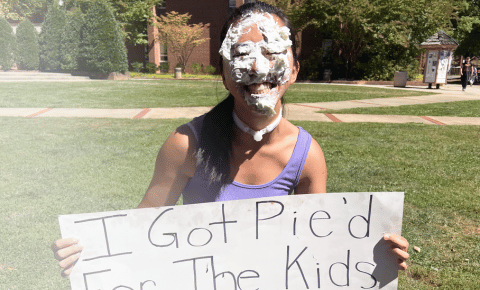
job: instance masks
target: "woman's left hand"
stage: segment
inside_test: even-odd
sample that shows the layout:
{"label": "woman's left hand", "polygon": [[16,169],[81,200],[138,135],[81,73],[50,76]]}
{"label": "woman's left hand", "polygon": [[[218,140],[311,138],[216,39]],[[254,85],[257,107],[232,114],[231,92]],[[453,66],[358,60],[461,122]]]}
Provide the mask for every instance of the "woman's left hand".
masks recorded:
{"label": "woman's left hand", "polygon": [[406,270],[408,266],[407,267],[406,261],[409,257],[409,254],[407,253],[409,245],[408,241],[403,237],[398,235],[392,234],[385,234],[383,238],[389,244],[391,253],[397,258],[398,265],[400,270]]}

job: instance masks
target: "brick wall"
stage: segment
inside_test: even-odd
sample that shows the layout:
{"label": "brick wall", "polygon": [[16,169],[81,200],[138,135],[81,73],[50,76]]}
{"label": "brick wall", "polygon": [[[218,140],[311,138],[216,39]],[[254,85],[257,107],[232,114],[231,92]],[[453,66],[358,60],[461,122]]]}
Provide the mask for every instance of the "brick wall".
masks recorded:
{"label": "brick wall", "polygon": [[[166,0],[166,12],[176,11],[182,14],[188,13],[192,16],[189,24],[206,23],[211,25],[206,29],[203,36],[210,39],[199,46],[195,48],[187,64],[187,71],[190,71],[191,64],[195,62],[202,64],[206,66],[210,64],[218,68],[219,62],[219,56],[218,52],[221,44],[219,39],[221,29],[228,16],[228,0],[184,0],[180,1]],[[158,43],[154,42],[155,29],[150,26],[148,30],[149,36],[149,61],[158,64],[160,60]],[[175,67],[177,60],[171,53],[168,53],[168,59],[171,68]]]}
{"label": "brick wall", "polygon": [[[204,32],[204,36],[211,39],[195,48],[187,64],[188,69],[192,63],[197,62],[202,64],[205,66],[212,64],[218,68],[219,58],[220,40],[219,40],[221,28],[228,17],[228,0],[202,0],[204,1],[195,0],[169,1],[167,0],[166,5],[167,11],[175,11],[181,13],[188,13],[192,15],[190,22],[190,24],[200,23],[210,23],[210,27]],[[177,64],[175,58],[169,54],[168,57],[172,67]]]}

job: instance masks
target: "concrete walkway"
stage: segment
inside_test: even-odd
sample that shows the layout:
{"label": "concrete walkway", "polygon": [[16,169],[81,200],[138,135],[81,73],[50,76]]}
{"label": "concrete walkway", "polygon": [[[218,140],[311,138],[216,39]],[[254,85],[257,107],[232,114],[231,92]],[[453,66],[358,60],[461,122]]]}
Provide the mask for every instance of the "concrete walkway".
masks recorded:
{"label": "concrete walkway", "polygon": [[41,82],[45,81],[66,82],[91,81],[93,81],[89,77],[85,76],[74,76],[70,74],[66,73],[54,73],[31,71],[18,71],[12,70],[14,71],[0,71],[0,82],[36,82],[41,81]]}
{"label": "concrete walkway", "polygon": [[[466,117],[413,116],[393,115],[342,114],[319,113],[319,111],[329,109],[343,109],[365,107],[377,107],[411,105],[474,100],[480,100],[480,85],[469,86],[465,92],[461,91],[461,86],[456,84],[449,84],[438,89],[428,89],[427,86],[419,87],[396,88],[392,86],[378,85],[369,87],[376,87],[417,91],[424,91],[440,93],[436,95],[371,99],[346,101],[292,104],[286,104],[286,118],[290,120],[301,120],[325,122],[343,122],[347,123],[360,122],[391,123],[416,123],[442,125],[475,125],[480,126],[480,118]],[[179,108],[154,108],[120,109],[50,108],[0,108],[0,116],[21,117],[73,117],[106,118],[153,119],[192,118],[209,111],[211,107],[181,107]],[[9,73],[8,78],[10,82],[16,76],[22,75],[17,73]],[[45,82],[56,76],[45,75]],[[8,75],[3,75],[6,81]],[[86,79],[77,78],[78,81]]]}
{"label": "concrete walkway", "polygon": [[476,100],[480,101],[480,85],[469,86],[466,91],[461,91],[461,85],[451,84],[440,87],[442,89],[430,89],[422,87],[395,88],[392,86],[368,86],[371,87],[376,87],[417,91],[434,92],[439,94],[436,95],[384,98],[356,100],[333,102],[305,103],[297,104],[288,104],[286,118],[292,120],[302,120],[332,122],[347,122],[345,123],[360,122],[391,123],[417,123],[443,125],[480,125],[480,118],[470,117],[425,116],[384,115],[354,114],[329,114],[317,113],[323,110],[332,109],[332,110],[356,108],[375,107],[386,107],[408,105],[428,104],[448,102]]}

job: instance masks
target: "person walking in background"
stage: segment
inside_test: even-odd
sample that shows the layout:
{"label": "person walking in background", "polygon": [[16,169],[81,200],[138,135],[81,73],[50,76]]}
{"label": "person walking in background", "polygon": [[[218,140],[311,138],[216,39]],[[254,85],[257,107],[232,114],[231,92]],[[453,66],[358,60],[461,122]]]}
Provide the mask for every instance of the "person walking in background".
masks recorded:
{"label": "person walking in background", "polygon": [[462,91],[465,91],[468,83],[472,77],[473,75],[473,68],[470,62],[470,57],[467,57],[464,63],[461,65],[460,70],[461,79],[462,87]]}

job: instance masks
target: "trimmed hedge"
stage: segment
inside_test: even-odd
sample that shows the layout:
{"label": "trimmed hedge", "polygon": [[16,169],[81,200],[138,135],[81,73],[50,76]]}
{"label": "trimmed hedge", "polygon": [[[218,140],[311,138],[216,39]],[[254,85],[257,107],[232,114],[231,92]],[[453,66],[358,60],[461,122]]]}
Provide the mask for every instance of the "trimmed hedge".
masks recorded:
{"label": "trimmed hedge", "polygon": [[61,54],[62,32],[65,27],[66,21],[66,11],[57,5],[51,5],[49,8],[45,18],[45,21],[42,26],[42,30],[39,37],[40,49],[40,70],[45,71],[57,71],[61,70]]}
{"label": "trimmed hedge", "polygon": [[92,0],[84,18],[84,24],[82,28],[82,41],[80,50],[79,65],[80,70],[105,74],[112,72],[118,72],[125,73],[128,69],[128,64],[126,48],[122,35],[120,27],[115,18],[112,9],[109,4],[104,1],[98,0]]}
{"label": "trimmed hedge", "polygon": [[15,36],[12,28],[10,24],[4,18],[0,18],[0,67],[4,70],[10,70],[14,63],[13,56],[15,45]]}
{"label": "trimmed hedge", "polygon": [[16,32],[16,38],[15,61],[18,68],[22,70],[37,70],[39,67],[39,51],[38,34],[33,24],[27,19],[25,19],[19,23]]}
{"label": "trimmed hedge", "polygon": [[80,51],[81,39],[81,31],[83,24],[83,15],[78,7],[72,12],[68,11],[66,15],[66,23],[61,36],[62,41],[60,46],[61,56],[61,69],[71,71],[78,69],[78,60]]}

